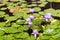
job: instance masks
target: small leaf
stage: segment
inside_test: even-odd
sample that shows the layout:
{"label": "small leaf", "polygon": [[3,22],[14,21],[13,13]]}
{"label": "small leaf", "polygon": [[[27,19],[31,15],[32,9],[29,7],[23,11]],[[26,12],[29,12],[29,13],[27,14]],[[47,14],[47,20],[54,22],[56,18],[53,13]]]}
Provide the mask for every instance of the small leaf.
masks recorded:
{"label": "small leaf", "polygon": [[4,33],[1,29],[0,31],[0,36],[3,35],[4,35]]}
{"label": "small leaf", "polygon": [[2,39],[7,40],[13,40],[15,38],[13,36],[9,35],[4,35],[4,38]]}
{"label": "small leaf", "polygon": [[0,17],[4,17],[5,12],[1,11],[0,12]]}
{"label": "small leaf", "polygon": [[37,12],[41,10],[39,7],[36,7],[33,9]]}
{"label": "small leaf", "polygon": [[17,29],[13,27],[6,27],[4,31],[7,33],[16,33],[17,31]]}
{"label": "small leaf", "polygon": [[18,27],[21,26],[15,23],[12,23],[11,27]]}
{"label": "small leaf", "polygon": [[24,24],[25,22],[25,20],[18,20],[17,19],[16,24]]}
{"label": "small leaf", "polygon": [[29,37],[28,33],[24,32],[22,32],[18,34],[14,34],[14,37],[19,38],[24,38],[22,39],[27,38]]}

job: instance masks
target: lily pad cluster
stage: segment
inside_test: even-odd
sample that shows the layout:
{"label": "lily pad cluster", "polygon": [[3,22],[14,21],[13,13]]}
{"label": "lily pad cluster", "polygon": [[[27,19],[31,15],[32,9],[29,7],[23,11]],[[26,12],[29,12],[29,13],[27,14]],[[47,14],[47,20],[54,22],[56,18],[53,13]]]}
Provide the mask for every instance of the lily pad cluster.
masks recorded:
{"label": "lily pad cluster", "polygon": [[55,2],[51,0],[46,0],[48,1],[44,0],[14,0],[16,1],[12,0],[1,0],[0,5],[0,40],[60,40],[60,9],[55,10],[55,9],[52,8],[46,9],[42,11],[41,7],[45,7],[48,2]]}

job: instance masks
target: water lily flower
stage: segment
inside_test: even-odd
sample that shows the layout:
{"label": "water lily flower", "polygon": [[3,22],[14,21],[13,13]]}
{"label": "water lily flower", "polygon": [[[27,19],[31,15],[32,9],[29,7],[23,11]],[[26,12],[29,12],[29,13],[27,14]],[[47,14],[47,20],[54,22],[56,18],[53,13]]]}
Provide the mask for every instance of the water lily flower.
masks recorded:
{"label": "water lily flower", "polygon": [[26,21],[29,25],[30,27],[32,24],[32,19],[34,19],[34,16],[30,16],[30,17],[26,19]]}
{"label": "water lily flower", "polygon": [[44,15],[44,18],[49,19],[51,18],[51,14],[49,13],[48,13]]}
{"label": "water lily flower", "polygon": [[25,22],[30,22],[32,20],[29,18],[25,20],[27,21]]}
{"label": "water lily flower", "polygon": [[32,13],[36,10],[33,9],[30,9],[29,12]]}
{"label": "water lily flower", "polygon": [[30,19],[34,19],[34,16],[30,16]]}
{"label": "water lily flower", "polygon": [[27,25],[32,26],[32,22],[31,21],[27,23],[29,24]]}
{"label": "water lily flower", "polygon": [[51,17],[51,13],[48,13],[44,15],[44,17],[46,21],[50,20],[52,16]]}
{"label": "water lily flower", "polygon": [[36,28],[35,31],[34,29],[32,33],[35,37],[36,39],[37,34],[39,34]]}
{"label": "water lily flower", "polygon": [[26,20],[26,21],[30,27],[32,24],[31,19],[29,18],[27,19]]}

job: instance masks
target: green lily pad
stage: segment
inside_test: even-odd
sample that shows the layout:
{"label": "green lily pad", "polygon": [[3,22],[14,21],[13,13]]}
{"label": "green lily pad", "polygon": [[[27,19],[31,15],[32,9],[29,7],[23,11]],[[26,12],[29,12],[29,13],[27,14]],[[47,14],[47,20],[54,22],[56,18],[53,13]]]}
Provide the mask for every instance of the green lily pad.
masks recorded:
{"label": "green lily pad", "polygon": [[10,6],[10,5],[6,8],[10,9],[14,8],[14,6]]}
{"label": "green lily pad", "polygon": [[34,36],[30,36],[32,37],[25,38],[25,40],[35,40],[35,37]]}
{"label": "green lily pad", "polygon": [[46,0],[49,2],[54,2],[56,0]]}
{"label": "green lily pad", "polygon": [[[4,31],[2,30],[0,30],[0,36],[3,35],[4,35]],[[2,29],[1,27],[0,29]]]}
{"label": "green lily pad", "polygon": [[0,12],[0,17],[4,17],[5,12],[1,11]]}
{"label": "green lily pad", "polygon": [[6,10],[8,8],[1,8],[0,10]]}
{"label": "green lily pad", "polygon": [[39,7],[45,7],[45,4],[40,4]]}
{"label": "green lily pad", "polygon": [[2,39],[7,40],[13,40],[15,38],[13,36],[9,35],[4,35],[4,38]]}
{"label": "green lily pad", "polygon": [[5,22],[5,27],[10,27],[11,25],[10,21],[9,20]]}
{"label": "green lily pad", "polygon": [[54,16],[57,16],[57,13],[55,9],[49,8],[51,9],[48,9],[44,10],[45,15],[46,13],[50,13]]}
{"label": "green lily pad", "polygon": [[23,26],[20,25],[17,30],[19,31],[17,32],[23,32],[24,30]]}
{"label": "green lily pad", "polygon": [[36,7],[33,9],[37,12],[41,10],[39,7]]}
{"label": "green lily pad", "polygon": [[28,16],[28,14],[24,14],[23,18],[26,19],[30,17],[30,13]]}
{"label": "green lily pad", "polygon": [[42,18],[38,19],[40,18],[36,18],[33,20],[31,21],[35,24],[38,24],[43,22],[46,21]]}
{"label": "green lily pad", "polygon": [[0,4],[0,6],[4,6],[6,4]]}
{"label": "green lily pad", "polygon": [[15,23],[12,23],[11,27],[18,27],[21,26]]}
{"label": "green lily pad", "polygon": [[16,33],[17,31],[17,29],[13,27],[6,27],[4,31],[7,33]]}
{"label": "green lily pad", "polygon": [[22,18],[24,14],[24,12],[16,12],[12,14],[14,15],[14,17],[18,18]]}
{"label": "green lily pad", "polygon": [[3,39],[4,37],[4,36],[0,36],[0,40],[5,40]]}
{"label": "green lily pad", "polygon": [[28,33],[24,32],[22,32],[18,34],[14,34],[14,37],[19,38],[28,38],[29,37]]}
{"label": "green lily pad", "polygon": [[24,24],[25,22],[25,20],[18,20],[17,19],[16,24]]}
{"label": "green lily pad", "polygon": [[0,22],[0,27],[4,27],[5,26],[5,22]]}
{"label": "green lily pad", "polygon": [[23,28],[24,31],[26,31],[30,28],[29,27],[28,25],[24,25]]}
{"label": "green lily pad", "polygon": [[8,16],[7,18],[7,16],[3,19],[13,21],[17,19],[16,17],[12,16]]}

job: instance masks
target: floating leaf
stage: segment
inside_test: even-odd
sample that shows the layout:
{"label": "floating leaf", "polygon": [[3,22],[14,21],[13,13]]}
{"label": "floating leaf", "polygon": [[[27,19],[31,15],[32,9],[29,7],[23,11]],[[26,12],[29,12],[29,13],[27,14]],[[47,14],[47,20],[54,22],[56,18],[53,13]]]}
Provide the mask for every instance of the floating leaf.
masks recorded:
{"label": "floating leaf", "polygon": [[39,7],[36,7],[33,9],[37,12],[41,10]]}
{"label": "floating leaf", "polygon": [[14,37],[19,38],[28,38],[29,37],[28,33],[24,32],[22,32],[18,34],[14,34]]}
{"label": "floating leaf", "polygon": [[0,22],[0,27],[4,27],[5,26],[5,22]]}
{"label": "floating leaf", "polygon": [[0,10],[6,10],[8,8],[1,8]]}
{"label": "floating leaf", "polygon": [[6,27],[4,31],[7,33],[16,33],[17,31],[17,29],[13,27]]}
{"label": "floating leaf", "polygon": [[7,18],[7,16],[3,19],[13,21],[17,19],[16,17],[12,16],[10,17],[9,15]]}
{"label": "floating leaf", "polygon": [[18,27],[21,26],[15,23],[12,23],[12,25],[10,26],[14,27]]}
{"label": "floating leaf", "polygon": [[[0,30],[0,36],[3,35],[4,35],[4,31],[2,30]],[[1,27],[1,29],[2,29],[2,28]]]}
{"label": "floating leaf", "polygon": [[4,38],[2,39],[7,40],[13,40],[15,38],[13,36],[9,35],[4,35]]}
{"label": "floating leaf", "polygon": [[18,20],[17,19],[16,24],[24,24],[25,22],[25,20]]}
{"label": "floating leaf", "polygon": [[1,11],[0,12],[0,17],[4,17],[5,12]]}
{"label": "floating leaf", "polygon": [[3,39],[4,37],[4,36],[0,36],[0,40],[5,40]]}
{"label": "floating leaf", "polygon": [[56,0],[46,0],[49,2],[54,2]]}

